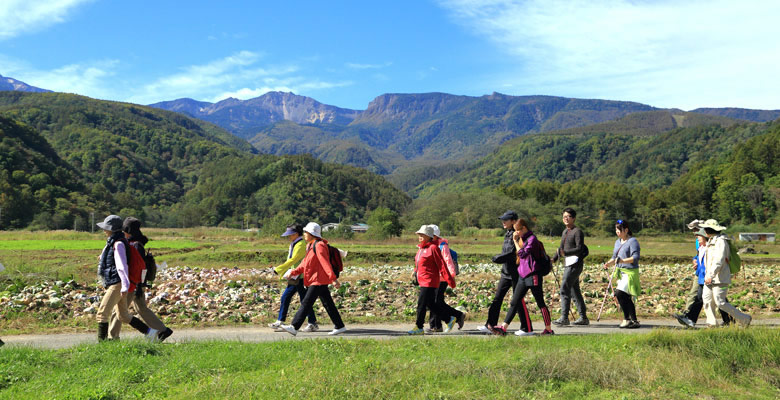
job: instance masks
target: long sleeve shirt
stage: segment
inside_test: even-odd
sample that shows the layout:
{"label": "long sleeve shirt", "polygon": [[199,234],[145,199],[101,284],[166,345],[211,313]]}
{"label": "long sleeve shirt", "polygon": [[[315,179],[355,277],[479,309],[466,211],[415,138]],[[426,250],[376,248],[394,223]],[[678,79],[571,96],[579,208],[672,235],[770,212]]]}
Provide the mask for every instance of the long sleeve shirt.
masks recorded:
{"label": "long sleeve shirt", "polygon": [[729,244],[724,235],[720,234],[709,239],[706,246],[705,269],[705,278],[711,279],[713,284],[726,284],[730,283],[731,273],[727,260],[729,253]]}
{"label": "long sleeve shirt", "polygon": [[320,286],[327,285],[335,281],[337,278],[330,263],[327,241],[323,239],[318,239],[307,245],[305,257],[299,266],[291,271],[290,276],[303,274],[304,282],[304,286]]}
{"label": "long sleeve shirt", "polygon": [[117,271],[121,281],[121,292],[123,293],[128,292],[130,286],[129,271],[129,267],[127,263],[127,249],[122,241],[116,241],[114,244],[114,258]]}
{"label": "long sleeve shirt", "polygon": [[617,262],[617,268],[632,269],[639,268],[640,250],[639,242],[634,237],[630,237],[623,243],[621,243],[621,239],[617,239],[613,251],[612,259],[625,259],[633,257],[633,262],[630,264]]}
{"label": "long sleeve shirt", "polygon": [[303,260],[306,254],[306,243],[302,238],[298,238],[291,244],[288,253],[288,257],[286,261],[278,266],[274,268],[275,272],[280,276],[280,279],[284,280],[283,275],[290,269]]}

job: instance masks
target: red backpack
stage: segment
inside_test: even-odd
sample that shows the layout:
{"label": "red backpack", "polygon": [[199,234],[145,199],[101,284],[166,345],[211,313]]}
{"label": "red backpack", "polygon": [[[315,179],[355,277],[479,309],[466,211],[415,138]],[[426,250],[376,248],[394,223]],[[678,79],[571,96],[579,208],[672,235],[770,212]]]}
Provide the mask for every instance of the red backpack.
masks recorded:
{"label": "red backpack", "polygon": [[[329,256],[329,260],[333,271],[337,278],[339,277],[341,272],[343,269],[343,262],[340,251],[336,248],[327,243],[327,245]],[[316,255],[316,243],[313,248]]]}
{"label": "red backpack", "polygon": [[143,272],[146,268],[146,262],[144,258],[136,247],[130,244],[126,246],[127,250],[128,268],[129,266],[128,276],[130,281],[129,292],[134,291],[137,285],[143,282]]}

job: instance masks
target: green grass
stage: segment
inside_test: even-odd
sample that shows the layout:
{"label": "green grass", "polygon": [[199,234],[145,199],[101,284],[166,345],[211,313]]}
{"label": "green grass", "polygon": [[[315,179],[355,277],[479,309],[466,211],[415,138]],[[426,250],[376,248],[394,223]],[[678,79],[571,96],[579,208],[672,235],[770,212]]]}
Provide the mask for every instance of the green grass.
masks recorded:
{"label": "green grass", "polygon": [[770,399],[780,397],[780,330],[763,328],[739,329],[732,328],[695,331],[674,331],[658,330],[646,335],[563,336],[538,338],[456,337],[399,338],[395,340],[290,340],[266,343],[204,342],[164,345],[133,341],[85,345],[63,350],[42,350],[30,348],[0,348],[0,399],[78,398],[89,399],[169,398],[176,399],[249,398],[359,398],[382,399],[408,398],[443,399],[503,398],[619,398],[634,399],[743,398]]}

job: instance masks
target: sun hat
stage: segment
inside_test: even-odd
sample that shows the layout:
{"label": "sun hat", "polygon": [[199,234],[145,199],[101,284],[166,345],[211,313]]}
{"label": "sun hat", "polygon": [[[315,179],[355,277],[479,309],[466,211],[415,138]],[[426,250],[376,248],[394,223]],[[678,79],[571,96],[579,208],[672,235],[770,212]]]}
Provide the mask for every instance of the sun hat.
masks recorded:
{"label": "sun hat", "polygon": [[285,237],[290,236],[295,234],[302,235],[303,231],[302,227],[298,224],[293,224],[295,225],[291,225],[287,226],[286,230],[281,236],[281,237]]}
{"label": "sun hat", "polygon": [[316,237],[321,238],[321,229],[320,225],[314,222],[309,222],[303,229],[304,232],[307,232],[312,235]]}
{"label": "sun hat", "polygon": [[419,230],[414,233],[425,235],[431,238],[435,237],[434,236],[434,230],[432,226],[430,225],[422,225]]}
{"label": "sun hat", "polygon": [[519,219],[519,217],[517,213],[512,210],[507,210],[504,214],[499,217],[499,219],[503,221],[510,220],[515,220]]}
{"label": "sun hat", "polygon": [[134,217],[127,217],[124,221],[122,227],[122,231],[128,233],[140,233],[141,221]]}
{"label": "sun hat", "polygon": [[431,226],[433,230],[433,234],[438,237],[440,237],[440,228],[436,225],[429,225]]}
{"label": "sun hat", "polygon": [[96,224],[99,228],[104,230],[113,232],[117,232],[122,230],[123,221],[120,216],[114,215],[110,215],[105,218],[105,220]]}
{"label": "sun hat", "polygon": [[697,232],[694,233],[695,236],[701,236],[706,238],[707,237],[708,237],[704,228],[700,228]]}
{"label": "sun hat", "polygon": [[687,227],[692,230],[698,229],[700,228],[700,224],[704,222],[703,220],[695,219],[694,220],[687,224]]}
{"label": "sun hat", "polygon": [[716,231],[721,231],[727,229],[725,226],[721,226],[716,219],[709,219],[699,224],[700,229],[701,228],[708,228],[712,229]]}

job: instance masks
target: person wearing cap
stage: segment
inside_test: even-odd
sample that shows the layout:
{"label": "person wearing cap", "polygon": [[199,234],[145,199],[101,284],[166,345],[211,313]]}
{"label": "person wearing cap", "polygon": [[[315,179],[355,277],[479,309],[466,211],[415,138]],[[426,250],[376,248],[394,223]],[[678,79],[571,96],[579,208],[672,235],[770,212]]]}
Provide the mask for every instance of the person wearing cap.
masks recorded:
{"label": "person wearing cap", "polygon": [[[174,332],[164,324],[155,313],[148,308],[146,297],[144,290],[144,284],[138,284],[134,293],[128,293],[128,308],[131,307],[136,311],[140,319],[150,327],[159,331],[158,336],[159,341],[164,341]],[[122,230],[130,246],[135,247],[139,254],[146,255],[145,244],[148,243],[148,238],[140,231],[141,223],[137,218],[131,217],[126,217],[123,223]],[[115,310],[112,314],[109,329],[109,339],[118,341],[122,323]]]}
{"label": "person wearing cap", "polygon": [[616,265],[613,276],[609,280],[616,279],[618,283],[614,284],[614,294],[624,314],[624,319],[618,328],[636,329],[640,327],[636,314],[636,308],[632,297],[639,296],[641,289],[639,277],[639,270],[640,248],[639,243],[634,236],[626,220],[618,219],[615,225],[615,231],[618,238],[615,243],[612,258],[603,265],[606,270],[611,265]]}
{"label": "person wearing cap", "polygon": [[418,237],[418,251],[415,257],[415,266],[413,274],[419,285],[419,292],[416,319],[416,328],[406,332],[411,335],[423,335],[426,309],[429,309],[444,321],[448,321],[443,332],[449,332],[457,321],[461,328],[465,317],[463,312],[450,308],[443,307],[443,303],[436,302],[436,294],[442,276],[446,277],[447,284],[454,288],[456,285],[453,277],[447,269],[439,248],[434,242],[434,228],[430,225],[423,225],[416,233]]}
{"label": "person wearing cap", "polygon": [[561,243],[552,259],[553,264],[563,257],[565,266],[560,289],[561,317],[552,323],[561,326],[566,326],[570,324],[569,317],[572,296],[576,302],[579,318],[572,323],[576,325],[589,326],[585,303],[580,286],[580,276],[583,270],[583,263],[585,245],[584,240],[584,232],[575,226],[576,212],[573,208],[564,208],[562,215],[562,220],[566,227],[562,235]]}
{"label": "person wearing cap", "polygon": [[284,275],[285,279],[302,274],[304,283],[308,288],[299,308],[290,325],[281,325],[282,329],[295,336],[302,325],[306,316],[313,311],[313,305],[316,299],[320,299],[327,313],[334,324],[334,328],[328,335],[337,335],[344,332],[346,328],[331,296],[328,285],[333,283],[335,288],[339,288],[340,284],[330,262],[327,241],[321,237],[321,228],[319,224],[310,221],[303,229],[303,236],[307,244],[305,257],[297,268],[288,270]]}
{"label": "person wearing cap", "polygon": [[[440,250],[446,269],[442,269],[440,276],[440,281],[439,286],[436,292],[436,302],[441,304],[445,308],[453,315],[457,310],[465,314],[465,310],[461,307],[453,308],[446,303],[444,297],[448,286],[446,273],[454,278],[458,272],[449,247],[448,241],[440,236],[440,228],[436,225],[430,225],[433,229],[434,236],[432,241]],[[429,328],[431,332],[443,332],[442,321],[435,312],[431,311],[429,321]],[[464,320],[459,320],[459,329],[462,328]]]}
{"label": "person wearing cap", "polygon": [[158,340],[158,330],[149,327],[141,320],[130,315],[127,307],[128,293],[130,287],[129,272],[129,265],[127,257],[127,249],[128,243],[122,230],[123,221],[118,215],[110,215],[102,222],[96,225],[103,230],[107,237],[106,245],[100,255],[98,273],[106,290],[102,298],[97,312],[98,332],[98,341],[107,340],[111,313],[115,310],[121,322],[129,324],[152,341]]}
{"label": "person wearing cap", "polygon": [[[693,258],[693,263],[697,279],[693,279],[693,285],[688,297],[686,306],[683,312],[679,314],[673,314],[680,324],[687,327],[693,328],[698,320],[701,311],[703,307],[703,302],[702,297],[705,278],[705,261],[707,236],[704,228],[700,228],[694,233],[696,240],[697,256]],[[720,312],[724,325],[728,325],[731,319],[728,313],[720,309]],[[698,227],[698,222],[704,221],[693,221],[689,226],[694,225]]]}
{"label": "person wearing cap", "polygon": [[704,288],[702,294],[707,326],[712,327],[717,326],[716,313],[718,309],[726,312],[740,324],[744,326],[749,326],[752,320],[751,316],[740,311],[726,300],[726,295],[731,279],[731,273],[728,261],[731,243],[727,236],[721,232],[727,228],[713,219],[709,219],[700,224],[708,238],[706,246]]}
{"label": "person wearing cap", "polygon": [[[282,280],[285,273],[301,262],[306,254],[306,243],[303,238],[303,226],[299,224],[288,225],[285,232],[281,236],[289,239],[290,243],[288,251],[288,256],[285,262],[272,269]],[[292,276],[287,280],[287,286],[282,294],[280,308],[277,321],[268,325],[270,328],[279,329],[286,319],[289,307],[294,294],[297,293],[302,302],[305,297],[306,291],[302,277],[298,276]],[[319,329],[313,308],[307,316],[308,318],[308,325],[301,331],[308,332],[314,332]]]}
{"label": "person wearing cap", "polygon": [[[503,264],[498,282],[497,281],[494,297],[489,308],[486,323],[477,327],[478,330],[485,333],[493,333],[493,329],[498,323],[501,309],[506,295],[510,289],[514,290],[519,279],[517,257],[513,237],[515,231],[513,226],[519,218],[517,213],[508,209],[505,213],[498,217],[506,231],[502,248],[501,253],[492,257],[492,262],[498,264]],[[527,325],[521,327],[527,330]]]}

